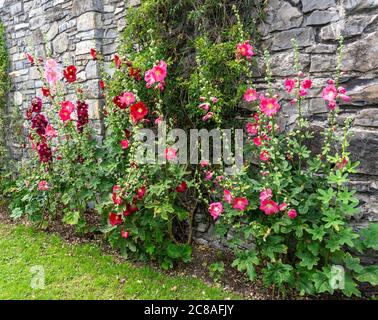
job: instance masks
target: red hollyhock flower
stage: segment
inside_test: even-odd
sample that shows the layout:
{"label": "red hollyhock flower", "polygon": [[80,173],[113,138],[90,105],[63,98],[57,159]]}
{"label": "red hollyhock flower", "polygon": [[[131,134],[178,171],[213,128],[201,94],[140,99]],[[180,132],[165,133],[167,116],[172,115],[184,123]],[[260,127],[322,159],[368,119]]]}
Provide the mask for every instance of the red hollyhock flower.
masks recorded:
{"label": "red hollyhock flower", "polygon": [[127,140],[121,140],[121,145],[122,149],[127,149],[129,146],[129,141]]}
{"label": "red hollyhock flower", "polygon": [[115,64],[117,69],[120,69],[122,64],[122,62],[118,55],[116,54],[115,53],[114,60]]}
{"label": "red hollyhock flower", "polygon": [[176,191],[179,193],[184,193],[186,190],[187,188],[187,184],[184,180],[180,185],[176,187]]}
{"label": "red hollyhock flower", "polygon": [[147,187],[144,186],[140,187],[137,191],[137,198],[138,200],[142,200],[146,192],[146,188]]}
{"label": "red hollyhock flower", "polygon": [[34,63],[34,58],[28,53],[26,53],[27,58],[28,60],[31,64],[31,66],[34,66],[35,62]]}
{"label": "red hollyhock flower", "polygon": [[96,49],[92,48],[90,50],[90,54],[93,60],[96,60],[97,58],[97,53]]}
{"label": "red hollyhock flower", "polygon": [[126,205],[126,209],[123,214],[125,215],[123,216],[128,216],[132,214],[137,212],[139,209],[135,203],[131,203]]}
{"label": "red hollyhock flower", "polygon": [[144,103],[142,102],[138,102],[130,107],[130,112],[131,118],[134,123],[136,123],[142,120],[146,117],[148,113],[148,109]]}
{"label": "red hollyhock flower", "polygon": [[109,221],[112,226],[114,226],[119,225],[123,223],[122,216],[120,215],[114,214],[116,213],[111,212],[109,215]]}
{"label": "red hollyhock flower", "polygon": [[50,89],[46,87],[43,86],[42,89],[42,93],[44,97],[49,97],[50,95]]}
{"label": "red hollyhock flower", "polygon": [[69,83],[75,82],[77,78],[76,79],[76,74],[77,70],[75,66],[71,65],[72,66],[68,66],[63,72],[64,76]]}
{"label": "red hollyhock flower", "polygon": [[68,101],[65,101],[61,103],[62,107],[62,108],[59,114],[60,117],[63,122],[71,120],[71,115],[75,108],[72,102]]}
{"label": "red hollyhock flower", "polygon": [[105,84],[103,80],[101,80],[99,81],[100,89],[103,90],[105,89]]}
{"label": "red hollyhock flower", "polygon": [[140,81],[141,79],[141,69],[137,68],[139,69],[134,69],[132,66],[130,69],[129,75],[137,81]]}

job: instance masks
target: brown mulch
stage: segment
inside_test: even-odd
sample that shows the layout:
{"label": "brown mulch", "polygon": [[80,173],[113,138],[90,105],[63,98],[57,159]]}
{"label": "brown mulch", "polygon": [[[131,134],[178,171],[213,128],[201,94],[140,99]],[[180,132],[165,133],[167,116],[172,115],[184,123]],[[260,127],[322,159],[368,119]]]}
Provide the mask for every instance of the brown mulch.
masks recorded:
{"label": "brown mulch", "polygon": [[[294,293],[288,293],[284,296],[272,288],[265,288],[260,280],[251,283],[246,276],[231,266],[233,259],[233,255],[230,251],[218,249],[197,243],[193,243],[192,261],[189,263],[179,263],[174,269],[167,271],[160,270],[158,263],[150,262],[151,267],[168,275],[177,276],[187,276],[203,280],[206,284],[221,287],[226,291],[233,292],[242,296],[246,299],[257,300],[324,300],[342,300],[349,299],[340,294],[328,295],[321,295],[313,297],[303,297],[299,296]],[[50,234],[59,234],[66,243],[73,244],[94,243],[100,246],[104,252],[112,255],[118,263],[125,261],[120,253],[111,248],[109,244],[103,241],[103,235],[98,232],[91,232],[81,235],[75,231],[75,227],[64,224],[60,220],[55,220],[50,222],[48,227],[42,230]],[[215,281],[210,275],[208,268],[211,264],[220,260],[224,262],[225,271],[221,279]],[[32,225],[26,219],[22,219],[15,222],[11,219],[4,209],[0,208],[0,222],[10,224],[22,224],[28,226]],[[85,220],[92,225],[100,227],[100,222],[98,216],[95,212],[88,212],[85,216]],[[367,299],[372,296],[370,287],[369,286],[361,299]],[[132,262],[138,266],[143,265],[138,262]]]}

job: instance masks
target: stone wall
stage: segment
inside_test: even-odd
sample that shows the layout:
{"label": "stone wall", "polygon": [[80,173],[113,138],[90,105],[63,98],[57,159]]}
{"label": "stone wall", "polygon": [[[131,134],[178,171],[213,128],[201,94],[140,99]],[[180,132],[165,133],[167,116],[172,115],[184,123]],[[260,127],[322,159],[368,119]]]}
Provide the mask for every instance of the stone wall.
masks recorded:
{"label": "stone wall", "polygon": [[[265,22],[259,27],[263,38],[263,47],[271,50],[273,75],[280,83],[292,73],[293,55],[290,38],[296,38],[300,48],[300,60],[306,73],[312,73],[315,88],[305,102],[306,114],[313,120],[314,128],[323,128],[326,117],[326,107],[320,96],[322,87],[335,70],[336,60],[337,38],[342,34],[345,38],[345,52],[342,81],[352,98],[351,102],[342,106],[339,122],[348,115],[354,115],[354,135],[351,148],[354,159],[362,161],[358,173],[353,178],[353,183],[356,187],[362,200],[361,213],[354,223],[358,225],[365,225],[369,221],[378,221],[378,0],[269,0]],[[37,93],[42,84],[38,78],[36,68],[30,67],[23,53],[33,46],[38,54],[45,56],[44,41],[53,56],[61,61],[75,63],[79,68],[79,77],[82,78],[87,88],[90,116],[100,139],[103,129],[100,115],[101,105],[98,82],[99,72],[96,63],[90,60],[89,54],[90,48],[94,47],[104,53],[108,61],[116,51],[117,36],[125,25],[124,15],[127,9],[123,0],[26,0],[22,1],[0,0],[0,17],[7,30],[7,38],[11,64],[12,87],[8,112],[19,110],[23,113],[30,101]],[[295,110],[288,102],[289,97],[281,91],[284,116],[282,122],[282,126],[289,127],[295,120]],[[197,236],[203,239],[212,239],[208,229],[208,222],[204,216],[198,216],[197,225]],[[256,70],[256,82],[263,88],[263,70]],[[10,137],[10,146],[18,158],[23,155]],[[140,0],[132,0],[129,5],[136,5]]]}

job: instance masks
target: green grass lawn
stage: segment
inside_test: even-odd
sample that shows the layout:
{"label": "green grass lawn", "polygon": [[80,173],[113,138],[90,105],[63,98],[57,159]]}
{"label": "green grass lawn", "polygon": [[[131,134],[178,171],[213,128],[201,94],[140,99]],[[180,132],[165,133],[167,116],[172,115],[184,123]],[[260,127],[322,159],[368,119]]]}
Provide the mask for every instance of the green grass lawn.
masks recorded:
{"label": "green grass lawn", "polygon": [[[99,247],[93,244],[71,245],[63,242],[59,236],[46,234],[21,225],[17,226],[0,224],[0,299],[223,299],[227,298],[236,299],[241,298],[220,288],[212,287],[198,279],[187,277],[172,277],[158,272],[147,266],[139,267],[127,262],[122,263],[118,262],[110,255],[102,253]],[[31,285],[33,274],[30,269],[35,266],[43,266],[45,274],[45,289],[32,289]]]}

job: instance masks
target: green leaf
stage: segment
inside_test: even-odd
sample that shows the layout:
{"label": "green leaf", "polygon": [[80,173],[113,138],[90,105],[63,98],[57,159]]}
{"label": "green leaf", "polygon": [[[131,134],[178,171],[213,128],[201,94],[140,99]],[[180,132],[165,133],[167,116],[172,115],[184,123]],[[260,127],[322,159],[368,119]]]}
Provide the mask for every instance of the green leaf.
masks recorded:
{"label": "green leaf", "polygon": [[378,250],[378,223],[371,223],[367,228],[361,229],[360,234],[362,239],[362,243],[366,246],[366,248],[377,250]]}
{"label": "green leaf", "polygon": [[354,258],[350,253],[346,253],[344,259],[345,264],[348,269],[355,272],[360,273],[363,269],[363,268],[360,264],[360,260],[358,257]]}
{"label": "green leaf", "polygon": [[272,264],[273,263],[268,263],[267,267],[266,267],[262,270],[263,276],[263,280],[264,284],[269,286],[272,285],[276,285],[281,286],[285,283],[291,282],[293,279],[293,267],[287,264],[284,264],[280,262]]}
{"label": "green leaf", "polygon": [[20,218],[23,214],[23,213],[22,209],[18,208],[14,208],[16,209],[13,209],[10,216],[12,219],[16,219]]}
{"label": "green leaf", "polygon": [[314,281],[314,286],[317,293],[321,293],[328,292],[332,294],[333,294],[333,290],[330,285],[330,281],[329,276],[330,272],[328,266],[326,269],[324,266],[323,271],[317,270],[317,272],[313,274],[312,279],[313,283]]}
{"label": "green leaf", "polygon": [[354,295],[360,297],[361,297],[361,293],[358,289],[358,285],[357,284],[349,274],[346,274],[345,277],[344,289],[342,291],[346,296],[350,297]]}
{"label": "green leaf", "polygon": [[72,212],[69,212],[65,214],[62,220],[65,223],[71,225],[77,225],[79,221],[80,216],[80,212],[76,211]]}
{"label": "green leaf", "polygon": [[377,286],[378,284],[378,265],[373,265],[365,267],[363,269],[357,277],[356,275],[356,279],[361,282],[368,282],[374,286]]}
{"label": "green leaf", "polygon": [[312,270],[315,265],[317,265],[317,263],[319,260],[320,259],[309,252],[302,252],[300,251],[296,253],[296,256],[301,259],[300,263],[298,264],[302,267],[304,267],[308,269],[308,270]]}

